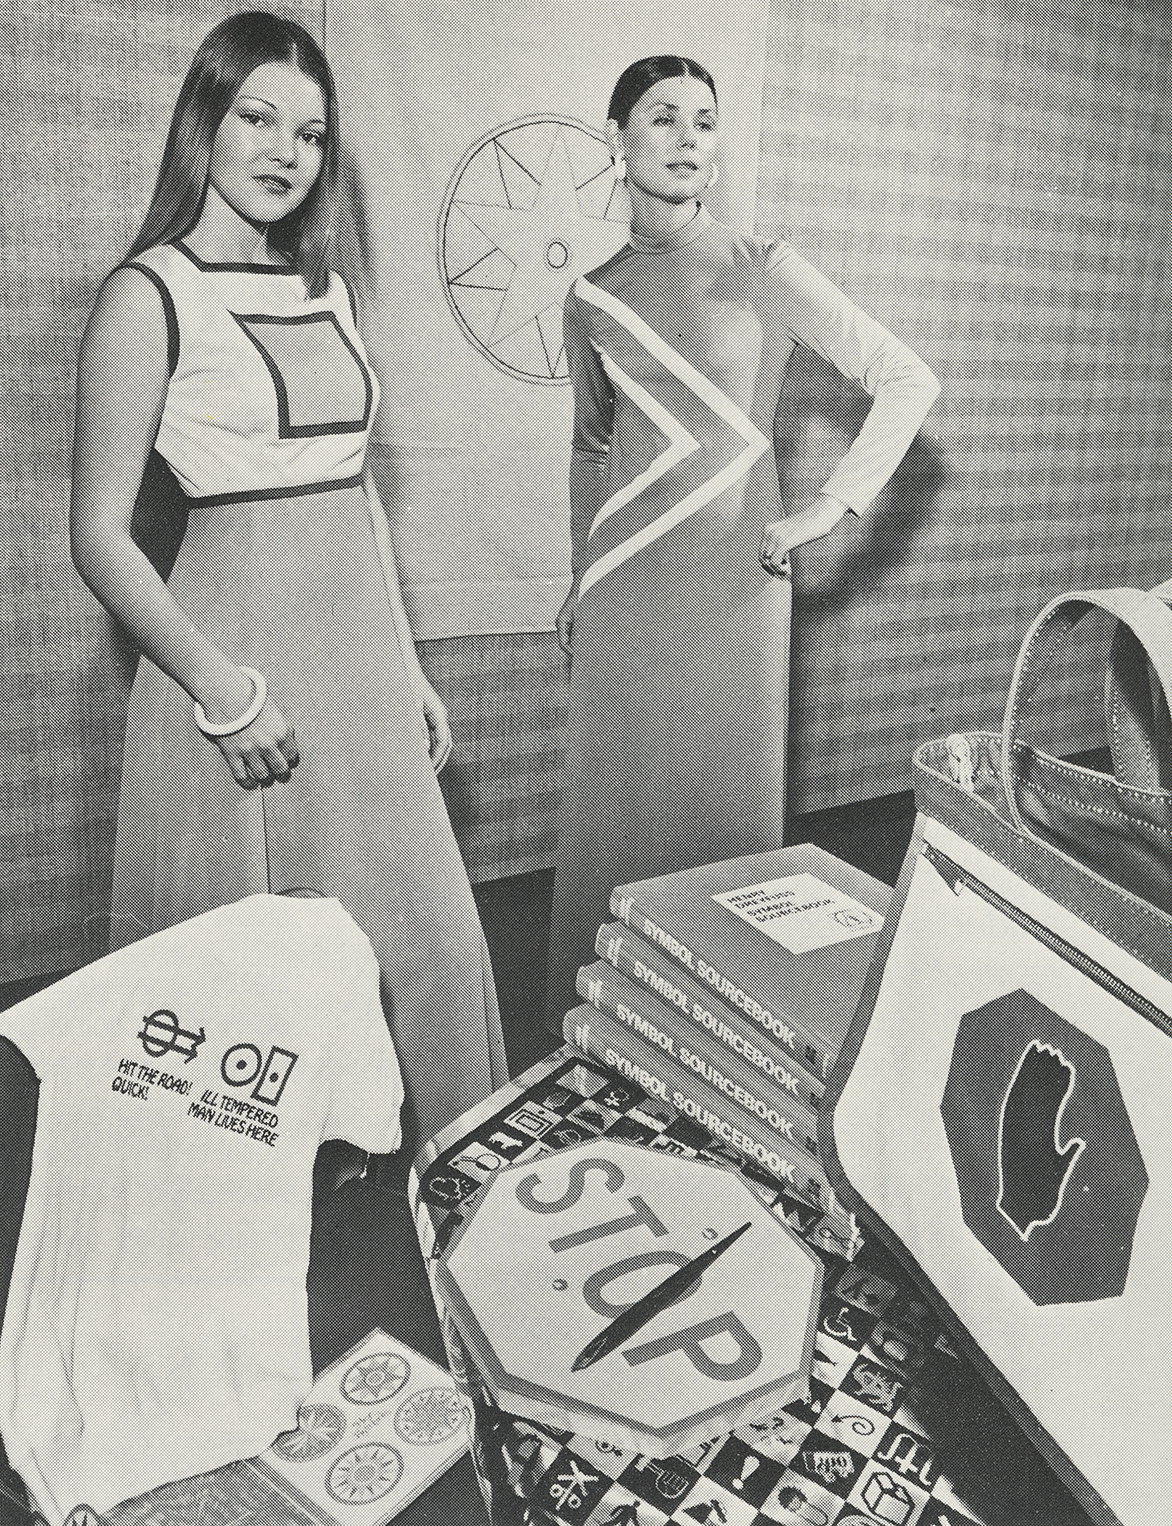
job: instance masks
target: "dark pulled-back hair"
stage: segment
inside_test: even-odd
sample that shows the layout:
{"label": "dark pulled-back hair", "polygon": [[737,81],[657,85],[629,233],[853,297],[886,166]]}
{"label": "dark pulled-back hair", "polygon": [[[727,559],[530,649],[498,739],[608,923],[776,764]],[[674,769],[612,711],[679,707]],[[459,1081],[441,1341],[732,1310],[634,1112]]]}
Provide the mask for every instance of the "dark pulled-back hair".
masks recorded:
{"label": "dark pulled-back hair", "polygon": [[608,120],[613,120],[620,129],[625,129],[633,106],[655,85],[665,80],[687,77],[695,78],[703,82],[711,91],[715,103],[717,93],[714,81],[707,69],[693,59],[676,55],[654,55],[633,62],[624,69],[613,90],[608,110]]}
{"label": "dark pulled-back hair", "polygon": [[270,246],[297,267],[311,296],[322,296],[328,283],[331,241],[334,233],[338,176],[338,123],[335,84],[327,60],[313,37],[298,24],[265,11],[246,11],[220,22],[204,39],[184,79],[174,111],[154,192],[143,224],[128,253],[128,260],[149,248],[181,238],[196,224],[204,204],[215,134],[247,78],[261,64],[277,61],[294,65],[320,88],[324,103],[326,126],[319,175],[301,205],[270,228]]}

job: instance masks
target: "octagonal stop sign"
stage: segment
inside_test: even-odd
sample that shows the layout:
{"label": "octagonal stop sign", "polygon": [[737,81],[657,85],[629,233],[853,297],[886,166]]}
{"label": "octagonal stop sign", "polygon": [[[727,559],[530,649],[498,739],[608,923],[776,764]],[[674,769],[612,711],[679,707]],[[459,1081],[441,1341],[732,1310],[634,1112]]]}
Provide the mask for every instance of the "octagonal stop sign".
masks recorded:
{"label": "octagonal stop sign", "polygon": [[[719,1163],[655,1153],[629,1141],[597,1139],[499,1170],[446,1251],[437,1269],[440,1294],[499,1407],[514,1414],[660,1458],[771,1414],[807,1390],[821,1288],[822,1264],[797,1235],[774,1217],[735,1170]],[[686,1263],[746,1223],[749,1227],[704,1271],[701,1281],[592,1366],[573,1372],[574,1361],[593,1338]]]}

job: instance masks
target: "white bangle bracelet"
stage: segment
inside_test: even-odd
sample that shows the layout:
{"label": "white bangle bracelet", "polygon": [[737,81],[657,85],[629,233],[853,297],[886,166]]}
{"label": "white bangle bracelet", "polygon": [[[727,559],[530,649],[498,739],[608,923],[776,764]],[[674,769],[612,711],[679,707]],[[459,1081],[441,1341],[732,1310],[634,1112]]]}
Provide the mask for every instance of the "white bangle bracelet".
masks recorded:
{"label": "white bangle bracelet", "polygon": [[258,717],[267,700],[267,687],[263,674],[252,668],[243,666],[239,669],[252,683],[254,690],[253,698],[245,711],[233,721],[225,724],[215,724],[208,721],[202,706],[198,701],[192,702],[196,724],[204,735],[216,739],[228,737],[243,731]]}

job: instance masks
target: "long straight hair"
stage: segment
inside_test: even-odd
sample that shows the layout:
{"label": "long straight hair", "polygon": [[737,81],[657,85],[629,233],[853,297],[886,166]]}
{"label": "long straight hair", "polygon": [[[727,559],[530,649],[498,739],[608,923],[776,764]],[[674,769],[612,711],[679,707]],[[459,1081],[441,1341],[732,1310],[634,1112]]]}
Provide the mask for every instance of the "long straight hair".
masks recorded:
{"label": "long straight hair", "polygon": [[319,175],[301,205],[269,228],[269,245],[296,266],[311,297],[322,296],[326,290],[336,221],[338,182],[338,115],[334,80],[326,58],[312,36],[297,24],[264,11],[247,11],[222,21],[205,37],[184,79],[173,115],[154,192],[142,226],[127,255],[129,260],[151,247],[181,238],[193,228],[203,210],[215,135],[245,81],[257,66],[271,61],[293,64],[320,88],[325,108],[326,129]]}

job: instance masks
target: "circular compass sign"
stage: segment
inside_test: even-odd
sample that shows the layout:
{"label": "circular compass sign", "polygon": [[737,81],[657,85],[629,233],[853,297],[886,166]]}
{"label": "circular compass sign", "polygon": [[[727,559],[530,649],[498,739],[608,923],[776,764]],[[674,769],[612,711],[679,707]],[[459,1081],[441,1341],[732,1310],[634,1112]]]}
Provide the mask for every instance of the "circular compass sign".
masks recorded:
{"label": "circular compass sign", "polygon": [[562,339],[562,307],[572,281],[607,260],[625,242],[629,213],[625,189],[617,182],[604,135],[570,117],[537,114],[510,122],[480,140],[465,153],[447,189],[439,222],[439,264],[444,291],[453,314],[469,342],[499,368],[523,381],[549,385],[569,380]]}

